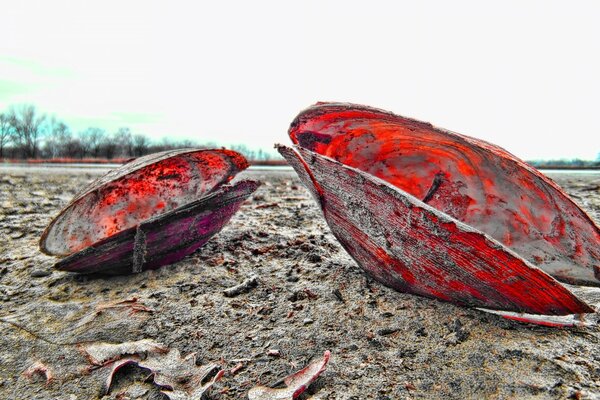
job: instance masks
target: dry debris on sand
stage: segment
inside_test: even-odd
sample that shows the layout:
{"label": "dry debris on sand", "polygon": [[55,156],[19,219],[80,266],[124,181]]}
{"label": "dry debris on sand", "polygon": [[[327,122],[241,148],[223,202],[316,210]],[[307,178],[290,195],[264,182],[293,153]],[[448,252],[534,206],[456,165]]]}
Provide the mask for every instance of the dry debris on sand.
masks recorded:
{"label": "dry debris on sand", "polygon": [[[248,171],[244,175],[265,182],[217,236],[198,252],[176,264],[135,275],[116,277],[86,276],[52,270],[55,259],[38,252],[37,241],[48,221],[93,177],[91,170],[72,172],[66,169],[50,171],[12,168],[0,171],[0,398],[57,399],[163,399],[174,392],[158,386],[145,365],[156,365],[153,351],[130,354],[109,354],[116,358],[134,356],[136,361],[123,366],[112,377],[109,389],[101,367],[90,362],[88,349],[108,348],[130,353],[137,351],[134,343],[157,343],[156,351],[177,351],[173,357],[192,372],[191,359],[199,369],[215,364],[223,371],[219,377],[189,373],[203,385],[212,384],[204,397],[212,399],[246,399],[249,390],[257,385],[272,386],[331,351],[327,368],[300,399],[499,398],[600,398],[600,328],[557,329],[526,325],[474,310],[396,292],[368,279],[331,235],[319,211],[292,171]],[[596,220],[600,220],[600,174],[562,174],[553,176]],[[183,378],[182,387],[191,390]]]}

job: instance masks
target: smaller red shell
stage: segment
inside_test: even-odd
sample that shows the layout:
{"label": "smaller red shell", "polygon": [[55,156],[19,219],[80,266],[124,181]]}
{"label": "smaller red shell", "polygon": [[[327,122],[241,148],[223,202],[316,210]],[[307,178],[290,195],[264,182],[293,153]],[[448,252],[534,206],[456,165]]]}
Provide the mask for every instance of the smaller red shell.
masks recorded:
{"label": "smaller red shell", "polygon": [[249,166],[243,155],[229,150],[183,149],[153,154],[137,159],[118,168],[93,182],[76,196],[47,227],[40,240],[40,249],[47,254],[69,256],[55,265],[60,269],[82,272],[127,273],[154,268],[177,261],[194,251],[222,228],[249,195],[255,191],[259,184],[253,181],[242,181],[233,186],[224,185],[240,171]]}

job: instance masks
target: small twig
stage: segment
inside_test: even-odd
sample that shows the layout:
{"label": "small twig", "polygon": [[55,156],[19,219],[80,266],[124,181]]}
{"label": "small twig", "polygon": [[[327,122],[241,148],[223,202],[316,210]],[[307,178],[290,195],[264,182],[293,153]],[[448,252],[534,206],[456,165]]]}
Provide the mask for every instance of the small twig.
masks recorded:
{"label": "small twig", "polygon": [[245,366],[244,365],[242,362],[240,362],[235,365],[237,366],[235,366],[229,370],[229,373],[232,375],[234,375]]}
{"label": "small twig", "polygon": [[250,290],[258,285],[258,278],[254,275],[246,279],[241,284],[225,289],[223,292],[226,297],[234,297],[239,295],[250,291]]}
{"label": "small twig", "polygon": [[345,303],[345,301],[342,294],[340,290],[336,288],[332,293],[334,294],[334,295],[340,302]]}
{"label": "small twig", "polygon": [[444,173],[440,171],[435,175],[432,183],[431,186],[422,201],[425,203],[429,202],[442,183],[445,175]]}
{"label": "small twig", "polygon": [[130,315],[139,312],[147,312],[151,313],[155,311],[155,310],[146,306],[142,303],[138,301],[139,299],[135,297],[120,301],[100,304],[96,306],[96,312],[99,313],[107,309],[113,309],[130,308]]}

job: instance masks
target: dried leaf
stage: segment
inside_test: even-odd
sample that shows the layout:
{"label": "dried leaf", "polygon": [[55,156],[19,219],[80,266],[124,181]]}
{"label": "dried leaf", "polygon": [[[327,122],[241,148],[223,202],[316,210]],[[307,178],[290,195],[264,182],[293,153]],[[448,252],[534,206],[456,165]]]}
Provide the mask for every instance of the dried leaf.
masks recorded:
{"label": "dried leaf", "polygon": [[167,353],[169,350],[165,347],[149,339],[144,339],[138,341],[115,344],[103,343],[94,343],[81,345],[80,348],[90,363],[100,366],[104,364],[124,357],[125,356],[142,355],[146,353]]}
{"label": "dried leaf", "polygon": [[271,388],[263,386],[257,386],[251,389],[248,394],[249,400],[292,400],[296,398],[305,391],[308,386],[317,379],[320,374],[325,370],[330,357],[330,351],[325,351],[323,358],[312,363],[301,370],[289,376],[284,379],[285,388]]}
{"label": "dried leaf", "polygon": [[115,373],[125,365],[134,365],[149,370],[153,376],[154,383],[163,389],[162,392],[174,400],[199,400],[208,389],[223,376],[224,371],[219,371],[212,379],[208,379],[219,367],[215,364],[196,366],[194,353],[182,358],[178,349],[168,349],[160,344],[148,339],[138,341],[116,344],[101,343],[84,345],[80,347],[91,363],[97,366],[102,366],[98,372],[104,380],[103,394],[109,393]]}

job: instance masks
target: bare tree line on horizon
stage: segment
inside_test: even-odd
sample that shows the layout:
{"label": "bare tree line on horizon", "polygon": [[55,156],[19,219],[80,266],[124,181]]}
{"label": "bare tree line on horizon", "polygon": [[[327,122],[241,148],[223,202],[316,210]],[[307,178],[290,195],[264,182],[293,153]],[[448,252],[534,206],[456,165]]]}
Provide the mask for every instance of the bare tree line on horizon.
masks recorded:
{"label": "bare tree line on horizon", "polygon": [[[111,133],[97,127],[90,127],[76,134],[62,121],[38,112],[33,105],[10,106],[6,112],[0,112],[0,159],[83,159],[87,158],[108,160],[133,158],[161,151],[185,147],[218,148],[218,144],[210,142],[201,143],[191,140],[174,141],[166,137],[157,142],[150,140],[145,134],[132,132],[129,127],[122,127]],[[527,162],[535,167],[560,167],[575,168],[600,166],[600,152],[595,160],[568,159],[552,160],[536,160]],[[252,162],[280,163],[281,158],[261,149],[252,150],[242,143],[228,147],[241,153]]]}
{"label": "bare tree line on horizon", "polygon": [[[52,117],[39,113],[33,105],[10,106],[7,111],[0,113],[0,159],[82,159],[87,158],[113,160],[133,158],[160,151],[186,147],[215,148],[221,147],[214,143],[208,142],[202,144],[192,140],[174,141],[166,137],[156,143],[141,133],[134,133],[129,127],[122,127],[111,133],[97,127],[90,127],[75,134],[64,122]],[[244,143],[228,147],[241,153],[251,161],[270,161],[278,159],[271,154],[261,149],[255,150],[249,149]]]}

